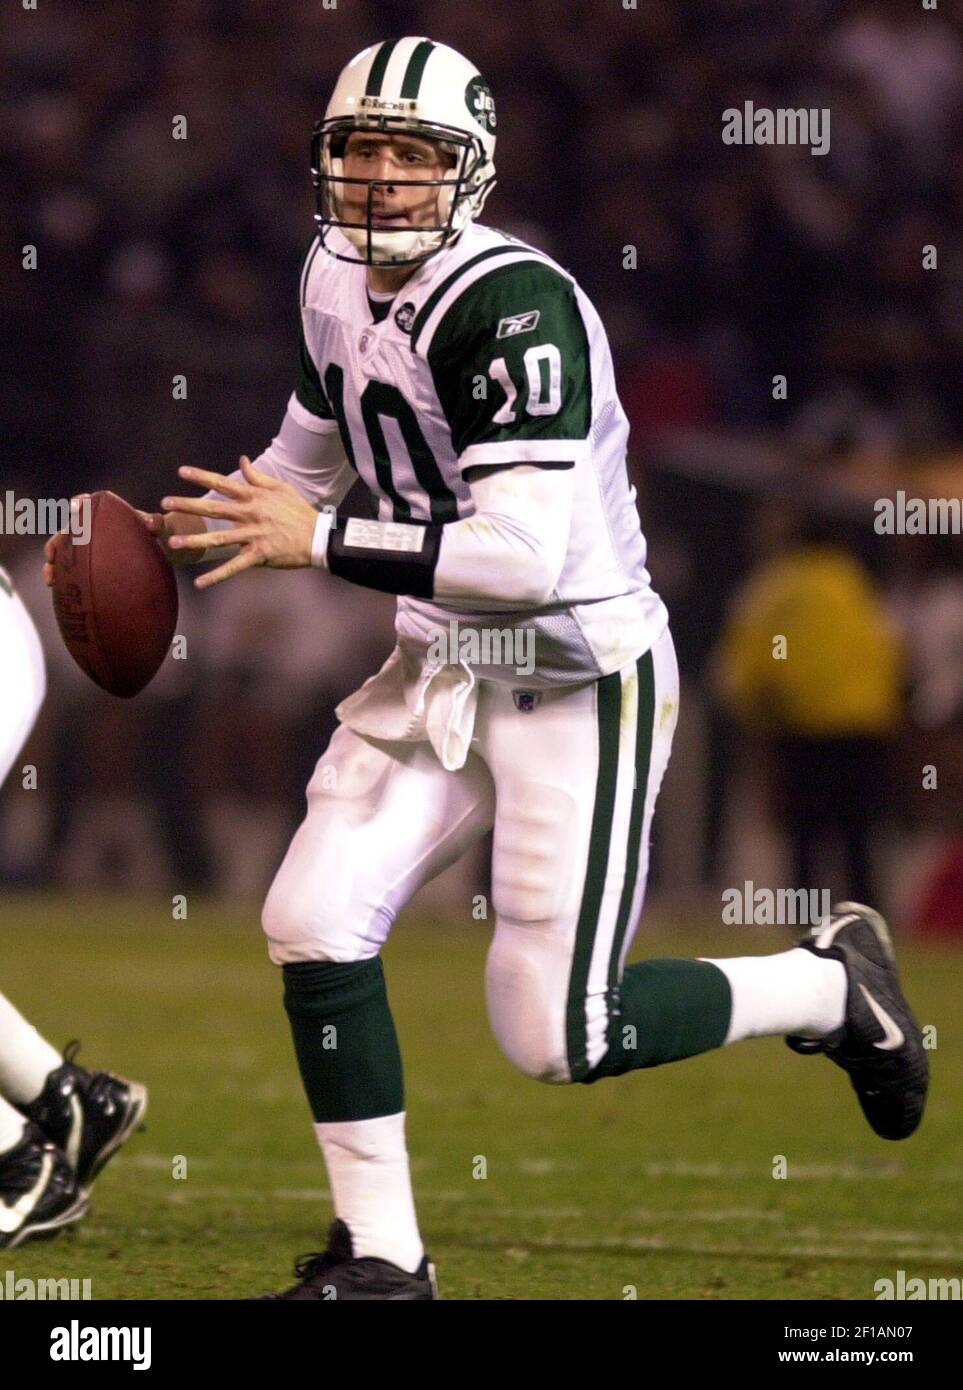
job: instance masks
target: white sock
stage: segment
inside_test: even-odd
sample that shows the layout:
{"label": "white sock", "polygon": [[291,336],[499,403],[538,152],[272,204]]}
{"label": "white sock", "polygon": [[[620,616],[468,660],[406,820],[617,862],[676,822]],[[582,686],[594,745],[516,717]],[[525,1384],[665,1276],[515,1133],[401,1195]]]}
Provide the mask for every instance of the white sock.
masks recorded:
{"label": "white sock", "polygon": [[390,1261],[406,1271],[415,1272],[423,1257],[424,1251],[416,1220],[405,1139],[405,1113],[359,1121],[316,1123],[314,1127],[325,1158],[337,1216],[349,1226],[356,1257],[375,1257]]}
{"label": "white sock", "polygon": [[22,1016],[4,995],[0,994],[0,1095],[15,1104],[29,1104],[38,1098],[49,1073],[62,1065],[63,1058]]}
{"label": "white sock", "polygon": [[729,980],[732,996],[732,1012],[725,1044],[750,1037],[788,1034],[817,1038],[822,1037],[844,1023],[847,991],[846,971],[841,961],[821,958],[804,949],[795,948],[769,956],[710,960]]}
{"label": "white sock", "polygon": [[0,1096],[0,1155],[13,1148],[22,1138],[26,1122],[24,1116]]}

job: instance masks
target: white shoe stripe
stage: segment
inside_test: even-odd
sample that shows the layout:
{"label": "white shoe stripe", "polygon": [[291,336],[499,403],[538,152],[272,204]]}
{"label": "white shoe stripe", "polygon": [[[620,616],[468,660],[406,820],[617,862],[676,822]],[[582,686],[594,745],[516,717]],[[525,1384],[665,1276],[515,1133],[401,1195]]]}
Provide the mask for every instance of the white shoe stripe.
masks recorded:
{"label": "white shoe stripe", "polygon": [[44,1153],[39,1176],[34,1186],[10,1206],[0,1202],[0,1233],[9,1234],[20,1229],[38,1203],[49,1180],[54,1164],[54,1154],[48,1151]]}
{"label": "white shoe stripe", "polygon": [[903,1045],[905,1040],[903,1032],[892,1018],[879,1004],[863,984],[859,981],[859,987],[867,1003],[880,1024],[884,1031],[884,1041],[875,1043],[875,1047],[881,1050],[893,1050]]}

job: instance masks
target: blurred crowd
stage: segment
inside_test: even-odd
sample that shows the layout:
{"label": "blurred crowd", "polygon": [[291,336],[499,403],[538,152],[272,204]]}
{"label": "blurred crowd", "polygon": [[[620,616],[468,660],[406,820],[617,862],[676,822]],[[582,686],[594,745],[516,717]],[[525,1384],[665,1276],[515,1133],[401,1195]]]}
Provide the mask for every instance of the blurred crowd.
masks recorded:
{"label": "blurred crowd", "polygon": [[[4,342],[21,389],[10,405],[17,446],[7,466],[29,472],[46,453],[59,457],[65,483],[117,472],[146,497],[178,457],[230,461],[269,432],[291,379],[295,273],[314,229],[307,142],[343,63],[377,37],[423,31],[466,52],[489,79],[499,108],[498,182],[485,219],[535,241],[576,273],[596,300],[619,355],[623,392],[638,435],[667,425],[792,426],[819,442],[851,437],[890,451],[945,440],[960,430],[963,339],[963,43],[949,5],[932,12],[902,0],[647,0],[632,10],[610,0],[494,0],[485,7],[443,0],[344,0],[333,10],[314,0],[173,0],[161,6],[102,0],[91,6],[6,7],[2,167],[4,284],[20,330]],[[757,107],[829,108],[830,155],[814,157],[806,147],[722,144],[722,111],[749,101]],[[38,246],[38,272],[19,270],[20,246]],[[188,401],[170,401],[170,377],[188,375]],[[778,372],[789,379],[788,403],[773,400],[770,382]],[[186,117],[187,139],[172,139],[174,117]],[[925,245],[937,248],[937,268],[923,269]],[[625,269],[627,246],[635,247],[636,269]]]}
{"label": "blurred crowd", "polygon": [[[0,263],[7,330],[0,338],[5,487],[47,496],[108,486],[153,509],[184,461],[230,472],[242,451],[256,456],[275,432],[296,376],[298,267],[314,232],[308,142],[342,64],[375,39],[421,32],[464,51],[488,78],[498,107],[497,182],[483,219],[544,248],[577,276],[600,310],[615,352],[620,392],[633,426],[631,460],[656,581],[670,603],[683,669],[704,709],[710,749],[726,749],[728,719],[752,726],[752,704],[728,708],[718,649],[746,579],[791,543],[759,498],[791,494],[796,540],[830,494],[826,474],[850,480],[854,497],[899,478],[906,462],[955,455],[963,426],[963,35],[952,5],[931,12],[905,0],[642,0],[634,10],[615,0],[337,0],[166,0],[160,7],[113,0],[75,7],[51,0],[32,11],[8,5],[2,20],[3,95],[0,110]],[[390,602],[316,575],[256,576],[198,599],[182,584],[189,657],[123,714],[75,681],[49,632],[54,698],[39,734],[57,765],[57,793],[33,850],[0,845],[0,864],[57,864],[71,843],[78,790],[95,778],[121,790],[133,783],[159,797],[156,830],[182,877],[216,885],[219,860],[199,819],[185,810],[198,792],[263,817],[268,792],[279,807],[275,841],[293,816],[338,695],[356,686],[390,644]],[[866,513],[852,508],[834,540],[864,571],[907,638],[891,735],[924,712],[958,734],[962,710],[959,550],[874,541]],[[820,158],[804,147],[723,144],[722,112],[751,100],[757,108],[828,108],[831,152]],[[703,871],[713,874],[729,767],[721,753],[710,766]],[[15,538],[0,538],[35,611],[48,604],[28,579],[37,557]],[[946,642],[925,639],[923,611],[952,631]],[[23,269],[23,247],[37,247],[37,269]],[[173,399],[174,376],[187,377],[187,399]],[[185,117],[187,139],[172,139],[174,118]]]}

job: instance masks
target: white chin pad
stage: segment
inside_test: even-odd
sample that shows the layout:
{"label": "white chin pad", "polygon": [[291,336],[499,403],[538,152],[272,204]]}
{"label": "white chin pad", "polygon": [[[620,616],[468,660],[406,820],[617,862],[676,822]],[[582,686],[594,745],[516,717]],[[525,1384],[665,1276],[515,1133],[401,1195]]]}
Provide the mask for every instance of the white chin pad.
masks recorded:
{"label": "white chin pad", "polygon": [[[434,232],[424,233],[414,229],[394,232],[372,232],[371,245],[373,260],[375,264],[389,264],[395,260],[404,260],[418,255],[440,244],[441,233]],[[363,256],[367,255],[368,243],[366,228],[342,226],[341,231]]]}

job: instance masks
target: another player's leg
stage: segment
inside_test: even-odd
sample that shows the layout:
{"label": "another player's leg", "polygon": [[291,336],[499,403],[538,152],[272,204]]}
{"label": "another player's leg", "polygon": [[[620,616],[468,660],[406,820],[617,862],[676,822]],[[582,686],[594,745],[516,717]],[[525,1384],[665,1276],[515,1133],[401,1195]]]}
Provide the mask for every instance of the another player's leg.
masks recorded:
{"label": "another player's leg", "polygon": [[0,1099],[0,1249],[13,1249],[28,1239],[52,1234],[80,1219],[87,1211],[87,1198],[77,1181],[75,1173],[60,1149],[8,1102]]}
{"label": "another player's leg", "polygon": [[[0,1248],[14,1248],[30,1237],[51,1232],[82,1217],[87,1203],[65,1158],[41,1132],[29,1124],[14,1102],[21,1098],[23,1077],[45,1076],[51,1054],[56,1061],[58,1056],[0,995]],[[3,654],[4,679],[0,688],[0,785],[9,773],[35,721],[45,694],[45,669],[39,639],[21,600],[14,592],[5,571],[0,568],[0,650]]]}
{"label": "another player's leg", "polygon": [[434,1296],[433,1277],[417,1225],[405,1138],[405,1113],[401,1059],[379,954],[398,910],[421,886],[455,859],[491,825],[493,797],[488,772],[472,757],[460,772],[445,772],[428,743],[371,744],[346,728],[339,728],[308,786],[308,810],[267,897],[263,918],[272,960],[284,969],[284,996],[301,1074],[330,1181],[336,1211],[326,1251],[298,1261],[299,1282],[280,1296],[295,1299],[428,1299]]}
{"label": "another player's leg", "polygon": [[4,996],[0,994],[0,1093],[59,1147],[76,1174],[79,1185],[87,1192],[104,1165],[142,1121],[148,1103],[145,1086],[108,1073],[91,1071],[75,1063],[76,1045],[71,1045],[62,1057]]}
{"label": "another player's leg", "polygon": [[0,1248],[13,1248],[33,1237],[50,1234],[80,1219],[87,1210],[87,1200],[71,1165],[55,1142],[27,1118],[19,1104],[41,1086],[52,1062],[59,1062],[59,1056],[0,994]]}
{"label": "another player's leg", "polygon": [[36,1099],[23,1106],[24,1113],[59,1145],[75,1170],[81,1187],[87,1192],[106,1164],[141,1124],[146,1113],[148,1096],[144,1085],[109,1072],[89,1070],[75,1062],[78,1045],[74,1042],[66,1048],[58,1066],[51,1071]]}
{"label": "another player's leg", "polygon": [[[101,1168],[139,1123],[146,1107],[145,1087],[105,1073],[94,1073],[76,1065],[71,1054],[61,1057],[4,996],[0,994],[0,1095],[5,1103],[0,1111],[0,1245],[12,1246],[33,1235],[50,1232],[79,1219],[86,1210],[88,1189]],[[46,682],[43,654],[34,625],[4,572],[0,570],[0,646],[4,659],[4,679],[0,693],[0,784],[11,769],[35,721],[44,698]]]}

